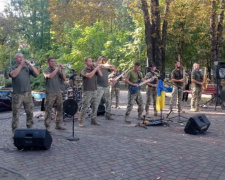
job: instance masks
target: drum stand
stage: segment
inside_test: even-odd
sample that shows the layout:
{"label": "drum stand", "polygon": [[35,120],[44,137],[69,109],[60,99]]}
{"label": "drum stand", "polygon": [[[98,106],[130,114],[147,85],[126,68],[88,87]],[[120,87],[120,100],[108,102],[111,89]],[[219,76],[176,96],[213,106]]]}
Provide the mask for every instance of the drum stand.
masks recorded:
{"label": "drum stand", "polygon": [[[178,123],[182,123],[184,122],[180,120],[181,117],[185,119],[189,119],[181,115],[180,114],[180,110],[178,110],[178,115],[170,118],[169,117],[172,112],[172,108],[168,114],[167,113],[166,121],[170,121],[173,122],[171,119],[178,117],[179,118]],[[179,93],[180,87],[178,87],[178,98],[179,100]],[[178,101],[178,109],[180,106],[180,102]]]}
{"label": "drum stand", "polygon": [[[75,112],[68,115],[71,115],[73,117],[73,121],[72,132],[72,136],[68,138],[67,139],[67,140],[72,141],[77,141],[80,139],[78,137],[74,137],[74,115],[77,113]],[[74,79],[73,79],[72,83],[73,89],[73,101],[75,101],[75,93],[74,95],[75,91],[74,84]],[[74,69],[70,69],[73,71],[73,78],[74,78],[75,72],[75,70]]]}

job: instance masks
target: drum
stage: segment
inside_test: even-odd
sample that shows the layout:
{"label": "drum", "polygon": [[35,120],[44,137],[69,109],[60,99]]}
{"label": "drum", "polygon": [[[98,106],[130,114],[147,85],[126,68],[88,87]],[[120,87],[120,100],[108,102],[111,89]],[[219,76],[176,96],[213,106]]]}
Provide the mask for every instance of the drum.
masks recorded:
{"label": "drum", "polygon": [[64,101],[63,104],[63,112],[68,115],[73,116],[75,115],[78,109],[78,105],[76,101],[72,99],[68,99]]}

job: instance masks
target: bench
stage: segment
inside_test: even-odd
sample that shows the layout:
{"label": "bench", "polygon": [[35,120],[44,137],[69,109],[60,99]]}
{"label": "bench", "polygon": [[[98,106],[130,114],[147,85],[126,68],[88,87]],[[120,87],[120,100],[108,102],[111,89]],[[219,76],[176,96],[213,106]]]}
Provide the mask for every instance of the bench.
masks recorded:
{"label": "bench", "polygon": [[[203,90],[202,88],[202,94],[210,95],[214,95],[217,94],[217,84],[208,84],[207,89]],[[186,90],[182,91],[185,92],[192,93],[192,90]]]}

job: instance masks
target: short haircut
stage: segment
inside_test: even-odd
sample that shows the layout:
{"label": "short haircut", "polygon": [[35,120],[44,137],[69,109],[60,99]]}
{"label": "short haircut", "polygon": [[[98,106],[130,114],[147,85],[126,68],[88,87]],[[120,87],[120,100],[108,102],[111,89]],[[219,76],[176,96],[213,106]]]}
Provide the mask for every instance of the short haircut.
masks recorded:
{"label": "short haircut", "polygon": [[140,66],[141,65],[140,62],[135,62],[134,65],[136,66]]}
{"label": "short haircut", "polygon": [[48,62],[53,59],[56,59],[53,57],[49,57],[47,58],[47,62]]}
{"label": "short haircut", "polygon": [[86,57],[85,60],[86,63],[88,60],[89,59],[91,59],[91,57]]}
{"label": "short haircut", "polygon": [[23,55],[22,53],[17,53],[15,54],[15,58],[16,60],[17,56],[22,54]]}
{"label": "short haircut", "polygon": [[156,67],[156,65],[155,64],[151,64],[150,67],[151,68]]}
{"label": "short haircut", "polygon": [[194,65],[198,65],[200,64],[195,62],[193,65],[194,68],[196,66]]}
{"label": "short haircut", "polygon": [[178,60],[177,60],[173,63],[176,64],[177,62],[181,62]]}

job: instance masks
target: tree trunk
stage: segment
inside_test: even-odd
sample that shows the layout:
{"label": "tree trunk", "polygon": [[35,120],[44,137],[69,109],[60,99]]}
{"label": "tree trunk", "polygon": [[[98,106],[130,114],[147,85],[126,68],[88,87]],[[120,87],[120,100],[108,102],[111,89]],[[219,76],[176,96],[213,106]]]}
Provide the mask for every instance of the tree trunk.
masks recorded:
{"label": "tree trunk", "polygon": [[158,70],[162,71],[162,62],[161,45],[161,38],[160,23],[161,21],[159,7],[159,1],[157,0],[151,0],[151,5],[150,3],[151,8],[152,32],[153,42],[152,46],[153,62],[156,66]]}
{"label": "tree trunk", "polygon": [[[161,39],[162,44],[161,48],[162,58],[162,69],[161,73],[165,78],[165,67],[166,51],[166,41],[167,31],[168,21],[164,19],[162,29],[162,41]],[[167,0],[166,3],[164,13],[164,17],[168,17],[167,16],[169,12],[169,0]]]}
{"label": "tree trunk", "polygon": [[215,62],[217,58],[216,57],[216,0],[212,0],[211,9],[210,27],[211,44],[211,62],[213,68],[213,66],[214,60]]}
{"label": "tree trunk", "polygon": [[222,48],[222,44],[223,36],[222,38],[223,32],[223,28],[224,12],[224,8],[225,0],[221,0],[220,11],[218,18],[217,36],[217,40],[216,55],[216,61],[221,61],[221,54]]}
{"label": "tree trunk", "polygon": [[151,64],[153,60],[152,53],[152,38],[151,33],[152,35],[150,20],[148,8],[146,0],[141,0],[142,6],[142,10],[144,14],[145,31],[145,36],[146,44],[147,52],[148,62],[149,66]]}

